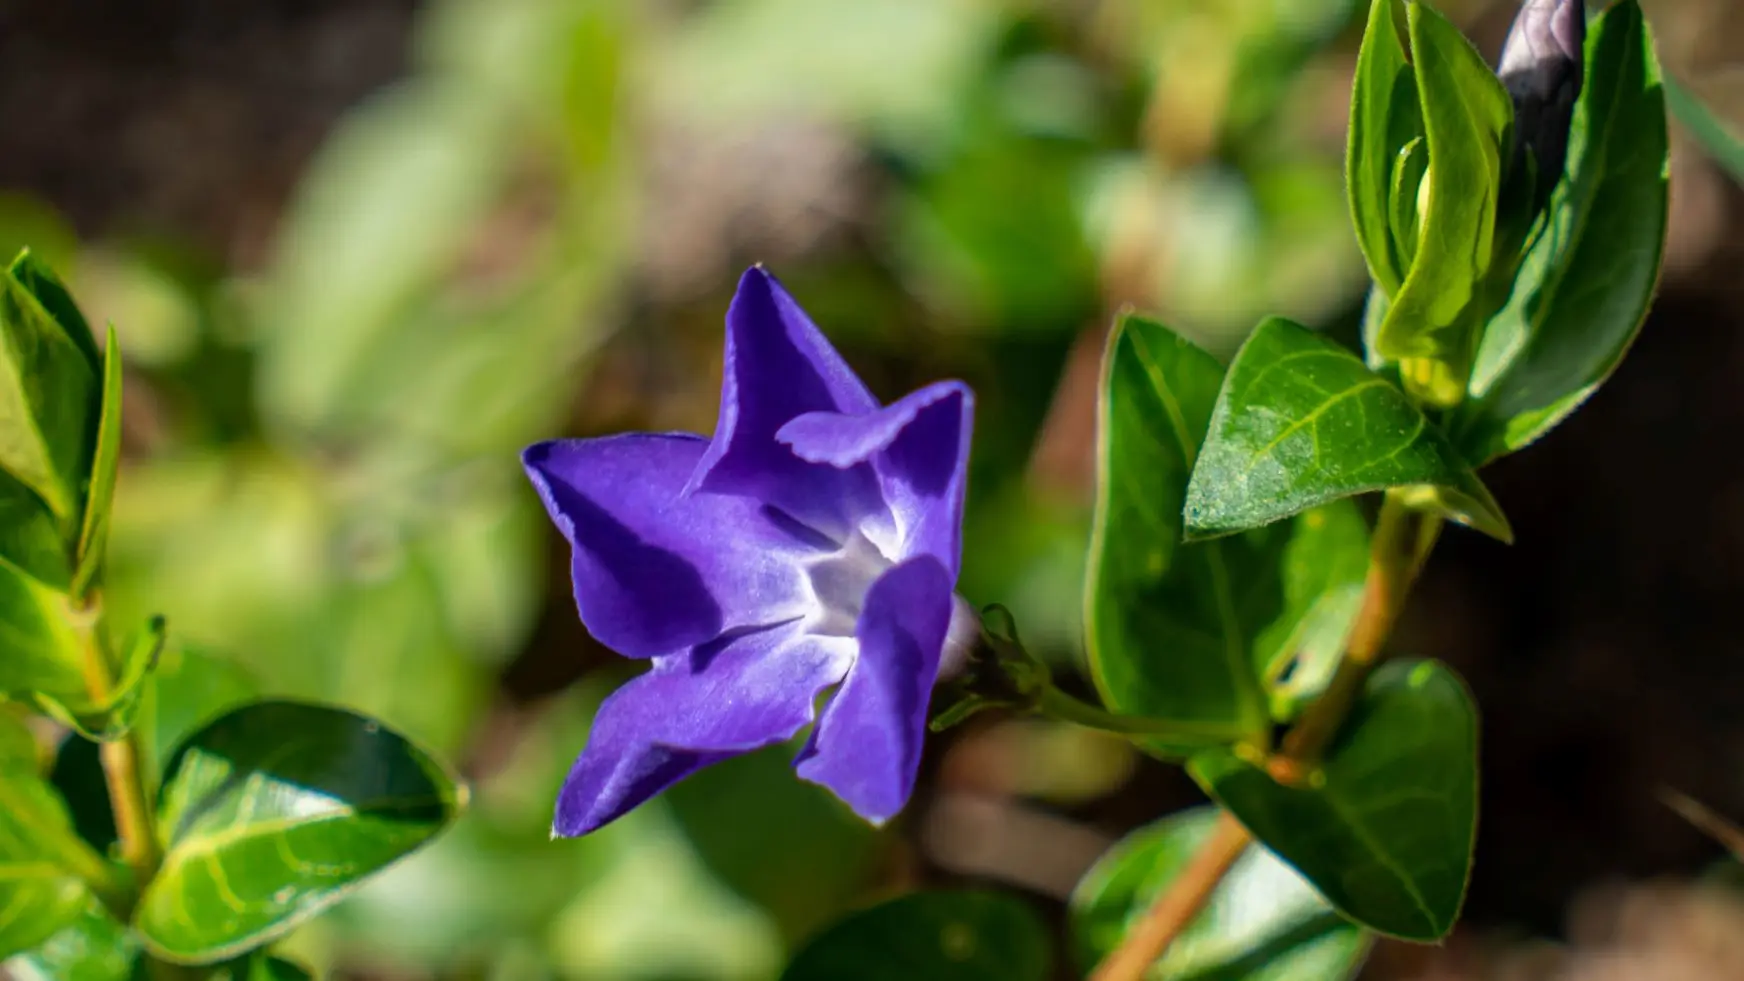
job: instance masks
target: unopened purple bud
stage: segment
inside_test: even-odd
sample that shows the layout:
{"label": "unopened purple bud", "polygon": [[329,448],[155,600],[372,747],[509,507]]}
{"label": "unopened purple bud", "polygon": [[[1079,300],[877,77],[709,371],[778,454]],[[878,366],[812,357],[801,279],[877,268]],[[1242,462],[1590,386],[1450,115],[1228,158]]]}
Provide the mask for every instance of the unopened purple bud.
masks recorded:
{"label": "unopened purple bud", "polygon": [[1582,85],[1585,12],[1583,0],[1525,0],[1504,45],[1498,74],[1512,100],[1515,112],[1515,160],[1526,149],[1536,158],[1539,189],[1548,190],[1560,177],[1564,166],[1573,111]]}

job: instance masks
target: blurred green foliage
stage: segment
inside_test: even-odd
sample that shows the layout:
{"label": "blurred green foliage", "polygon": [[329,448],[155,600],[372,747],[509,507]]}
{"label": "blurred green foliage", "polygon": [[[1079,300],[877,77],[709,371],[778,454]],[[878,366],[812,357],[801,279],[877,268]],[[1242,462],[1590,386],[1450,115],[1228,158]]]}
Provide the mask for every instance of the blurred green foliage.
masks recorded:
{"label": "blurred green foliage", "polygon": [[[753,979],[774,977],[789,952],[844,909],[914,880],[914,826],[877,833],[784,771],[789,751],[760,754],[715,768],[593,837],[549,843],[550,802],[598,700],[623,674],[574,625],[562,566],[519,471],[517,452],[534,439],[628,428],[711,428],[724,300],[740,266],[767,260],[884,395],[946,375],[968,378],[980,395],[963,593],[1020,610],[1030,643],[1062,664],[1077,656],[1091,470],[1087,381],[1074,372],[1118,307],[1134,303],[1195,330],[1206,349],[1227,355],[1262,312],[1322,327],[1353,320],[1365,279],[1341,189],[1345,97],[1361,24],[1352,0],[1124,0],[1095,4],[1021,0],[764,0],[647,4],[618,0],[435,0],[419,16],[409,74],[345,114],[308,166],[258,267],[231,268],[164,229],[82,242],[51,206],[0,193],[0,253],[27,244],[69,277],[95,323],[114,322],[127,358],[127,413],[106,595],[119,624],[165,614],[174,640],[139,712],[154,753],[257,685],[273,695],[331,700],[371,714],[458,765],[474,783],[473,805],[450,832],[287,941],[295,960],[497,979]],[[215,654],[241,662],[230,675],[183,669]],[[1023,787],[1069,782],[1028,771]],[[1105,791],[1128,771],[1108,766]]]}

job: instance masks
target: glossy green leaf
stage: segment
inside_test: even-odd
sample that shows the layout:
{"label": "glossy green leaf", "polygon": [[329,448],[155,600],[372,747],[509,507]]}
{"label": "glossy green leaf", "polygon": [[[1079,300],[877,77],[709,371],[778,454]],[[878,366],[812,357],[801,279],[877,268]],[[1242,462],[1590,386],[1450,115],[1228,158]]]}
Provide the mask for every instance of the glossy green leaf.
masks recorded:
{"label": "glossy green leaf", "polygon": [[[27,757],[12,755],[0,760],[0,959],[35,947],[77,919],[91,897],[83,877],[106,881],[110,874],[105,863],[77,836],[60,795],[39,775],[34,753]],[[19,721],[9,715],[0,717],[0,726],[22,726]],[[6,740],[16,748],[17,738]]]}
{"label": "glossy green leaf", "polygon": [[[1166,756],[1262,733],[1271,725],[1260,677],[1276,677],[1322,595],[1364,576],[1367,532],[1355,511],[1305,514],[1298,522],[1216,541],[1184,545],[1182,511],[1188,480],[1215,403],[1224,369],[1210,356],[1155,322],[1128,315],[1118,323],[1105,357],[1100,409],[1098,497],[1085,595],[1087,652],[1092,676],[1106,704],[1121,712],[1180,723],[1183,739],[1145,741],[1145,747]],[[1186,739],[1196,730],[1202,738],[1194,744]],[[1299,561],[1284,561],[1293,550]]]}
{"label": "glossy green leaf", "polygon": [[1643,322],[1657,282],[1666,232],[1669,160],[1664,101],[1650,30],[1633,0],[1609,8],[1588,30],[1585,82],[1573,116],[1567,170],[1521,263],[1511,297],[1486,330],[1471,384],[1472,397],[1451,427],[1467,458],[1480,463],[1524,447],[1551,429],[1589,397],[1620,362]]}
{"label": "glossy green leaf", "polygon": [[1323,689],[1337,663],[1361,605],[1369,561],[1369,528],[1354,501],[1345,499],[1305,512],[1294,520],[1294,531],[1279,560],[1286,613],[1262,632],[1255,647],[1255,666],[1268,693],[1272,717],[1279,721],[1293,719],[1300,707]]}
{"label": "glossy green leaf", "polygon": [[1435,662],[1398,662],[1384,665],[1373,678],[1323,765],[1300,788],[1280,785],[1261,766],[1225,750],[1208,751],[1192,759],[1189,772],[1262,842],[1307,878],[1332,905],[1351,918],[1378,931],[1411,940],[1435,941],[1451,930],[1464,900],[1475,833],[1477,795],[1476,710],[1463,684],[1451,670]]}
{"label": "glossy green leaf", "polygon": [[4,969],[16,981],[151,981],[140,956],[138,941],[98,903],[91,899],[73,921],[36,948],[4,962]]}
{"label": "glossy green leaf", "polygon": [[0,279],[0,467],[38,495],[63,527],[76,531],[79,501],[95,442],[96,421],[101,395],[97,365],[30,290],[9,272]]}
{"label": "glossy green leaf", "polygon": [[[1212,893],[1202,910],[1146,975],[1147,981],[1205,981],[1339,981],[1354,975],[1370,947],[1369,935],[1337,914],[1298,873],[1263,847],[1250,846]],[[1215,807],[1203,807],[1173,815],[1133,832],[1102,857],[1077,886],[1070,901],[1071,929],[1080,965],[1087,969],[1112,952],[1179,874],[1215,826],[1218,812]]]}
{"label": "glossy green leaf", "polygon": [[1490,264],[1505,145],[1512,120],[1512,101],[1489,66],[1458,29],[1425,3],[1410,3],[1407,8],[1413,67],[1426,135],[1429,168],[1423,180],[1421,225],[1415,257],[1377,336],[1377,351],[1388,360],[1423,359],[1444,364],[1459,384],[1448,401],[1457,401],[1470,370],[1482,311],[1472,307]]}
{"label": "glossy green leaf", "polygon": [[1372,275],[1388,296],[1399,290],[1410,261],[1398,253],[1396,234],[1390,230],[1391,188],[1395,162],[1402,148],[1423,132],[1414,79],[1398,29],[1400,0],[1372,0],[1353,83],[1346,163],[1346,183],[1356,234]]}
{"label": "glossy green leaf", "polygon": [[1445,515],[1507,542],[1512,532],[1493,498],[1436,426],[1389,380],[1369,370],[1356,356],[1335,341],[1278,317],[1261,322],[1231,364],[1188,488],[1185,515],[1188,536],[1206,538],[1258,527],[1339,498],[1388,488],[1429,485],[1441,492]]}
{"label": "glossy green leaf", "polygon": [[108,330],[102,364],[102,384],[99,422],[78,542],[71,594],[82,597],[99,575],[107,545],[108,529],[118,471],[121,445],[122,401],[122,373],[121,354],[112,325]]}
{"label": "glossy green leaf", "polygon": [[294,702],[262,701],[238,708],[191,736],[172,758],[162,791],[159,818],[166,845],[163,867],[142,895],[134,923],[149,949],[163,958],[188,963],[214,963],[272,941],[340,898],[363,880],[423,845],[455,818],[463,792],[435,760],[374,720],[335,708]]}
{"label": "glossy green leaf", "polygon": [[83,708],[88,702],[80,662],[85,644],[69,620],[67,598],[5,563],[0,563],[0,652],[0,693],[22,698],[38,693],[65,705]]}
{"label": "glossy green leaf", "polygon": [[1737,181],[1744,182],[1744,132],[1721,117],[1687,86],[1666,75],[1662,80],[1667,107],[1701,144],[1713,161],[1725,170]]}
{"label": "glossy green leaf", "polygon": [[858,912],[832,926],[803,946],[781,976],[781,981],[937,981],[1042,981],[1053,976],[1047,928],[1030,906],[1015,896],[999,893],[964,891],[917,893]]}

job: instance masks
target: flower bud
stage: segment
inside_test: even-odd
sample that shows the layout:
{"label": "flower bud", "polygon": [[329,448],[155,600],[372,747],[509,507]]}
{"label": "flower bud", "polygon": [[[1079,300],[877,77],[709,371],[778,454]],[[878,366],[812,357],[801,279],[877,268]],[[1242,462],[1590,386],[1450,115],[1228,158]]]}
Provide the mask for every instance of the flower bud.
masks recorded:
{"label": "flower bud", "polygon": [[1512,100],[1515,112],[1514,163],[1521,166],[1524,153],[1530,151],[1536,161],[1537,187],[1534,198],[1540,200],[1562,175],[1573,111],[1582,84],[1585,19],[1584,0],[1525,0],[1504,44],[1498,74]]}

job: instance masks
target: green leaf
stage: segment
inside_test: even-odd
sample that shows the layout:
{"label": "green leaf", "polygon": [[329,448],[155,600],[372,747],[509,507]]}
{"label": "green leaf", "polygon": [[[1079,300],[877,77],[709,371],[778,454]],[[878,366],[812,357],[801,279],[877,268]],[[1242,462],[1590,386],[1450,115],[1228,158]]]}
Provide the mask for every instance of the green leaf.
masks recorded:
{"label": "green leaf", "polygon": [[143,758],[142,765],[154,780],[161,773],[168,754],[188,736],[228,711],[255,698],[261,689],[257,680],[238,663],[177,639],[168,643],[159,657],[157,669],[149,674],[140,694],[136,722]]}
{"label": "green leaf", "polygon": [[1128,315],[1117,324],[1104,361],[1100,410],[1098,496],[1085,594],[1087,650],[1091,674],[1105,703],[1121,712],[1174,722],[1203,732],[1199,742],[1145,740],[1146,748],[1166,756],[1262,734],[1271,726],[1260,677],[1277,678],[1303,625],[1325,593],[1362,578],[1366,569],[1366,529],[1355,511],[1305,514],[1293,527],[1269,528],[1218,541],[1183,545],[1183,509],[1188,481],[1217,396],[1224,370],[1212,357],[1155,322]]}
{"label": "green leaf", "polygon": [[1491,69],[1460,31],[1425,3],[1407,5],[1413,65],[1427,142],[1428,162],[1416,255],[1377,336],[1377,351],[1388,360],[1422,359],[1444,365],[1458,386],[1436,402],[1451,405],[1463,392],[1475,349],[1477,328],[1485,311],[1471,309],[1490,265],[1505,146],[1512,119],[1512,101]]}
{"label": "green leaf", "polygon": [[147,977],[139,956],[139,942],[95,900],[87,902],[76,919],[30,952],[17,955],[4,963],[4,969],[17,981],[144,981]]}
{"label": "green leaf", "polygon": [[1192,759],[1189,772],[1263,843],[1305,876],[1336,909],[1367,927],[1409,940],[1435,941],[1451,930],[1463,902],[1474,840],[1477,802],[1476,708],[1454,672],[1433,661],[1388,663],[1376,673],[1327,759],[1301,787],[1279,785],[1261,766],[1225,750],[1208,751]]}
{"label": "green leaf", "polygon": [[1422,137],[1417,137],[1401,148],[1396,157],[1391,177],[1388,219],[1390,230],[1403,267],[1409,268],[1415,257],[1421,232],[1419,201],[1428,169],[1428,149]]}
{"label": "green leaf", "polygon": [[67,598],[10,566],[0,562],[0,652],[0,694],[18,697],[41,695],[68,706],[84,708],[89,702],[79,664],[84,643],[69,619]]}
{"label": "green leaf", "polygon": [[435,760],[374,720],[336,708],[286,701],[261,701],[238,708],[191,736],[173,756],[160,798],[160,827],[166,839],[164,864],[140,900],[134,924],[152,953],[176,962],[212,964],[273,941],[339,899],[366,878],[422,846],[454,819],[465,793]]}
{"label": "green leaf", "polygon": [[119,464],[121,440],[122,384],[121,355],[113,326],[108,329],[102,364],[102,388],[100,417],[76,555],[76,563],[70,593],[82,597],[99,576],[107,545],[108,528]]}
{"label": "green leaf", "polygon": [[1443,496],[1437,508],[1447,516],[1507,542],[1513,534],[1494,499],[1438,429],[1403,392],[1333,340],[1281,318],[1269,318],[1256,328],[1230,366],[1187,492],[1185,517],[1188,538],[1205,538],[1255,528],[1339,498],[1394,487],[1431,486]]}
{"label": "green leaf", "polygon": [[[1366,955],[1371,939],[1358,927],[1339,916],[1297,872],[1262,847],[1250,846],[1217,886],[1200,912],[1146,975],[1147,981],[1206,981],[1335,981],[1353,976]],[[1202,807],[1170,816],[1131,833],[1100,859],[1075,888],[1070,903],[1071,930],[1080,965],[1087,969],[1112,952],[1187,864],[1217,822],[1218,808]]]}
{"label": "green leaf", "polygon": [[1337,663],[1361,605],[1369,562],[1369,530],[1354,501],[1346,499],[1304,513],[1295,519],[1295,529],[1280,558],[1285,613],[1261,634],[1255,649],[1257,670],[1269,695],[1272,718],[1281,722],[1295,717],[1301,705],[1322,691]]}
{"label": "green leaf", "polygon": [[1524,256],[1510,298],[1486,329],[1471,384],[1472,401],[1463,406],[1451,427],[1466,457],[1480,464],[1528,445],[1568,416],[1598,388],[1621,361],[1646,315],[1658,278],[1667,224],[1669,155],[1661,80],[1650,31],[1633,0],[1609,8],[1588,30],[1585,80],[1572,125],[1567,169]]}
{"label": "green leaf", "polygon": [[899,977],[907,981],[1042,981],[1052,976],[1051,955],[1045,938],[1049,930],[1028,904],[1013,896],[988,892],[918,892],[848,916],[811,940],[798,953],[781,976],[781,981],[884,981]]}
{"label": "green leaf", "polygon": [[[110,875],[107,865],[78,838],[60,795],[38,774],[36,759],[9,757],[0,761],[0,959],[35,947],[78,918],[90,898],[85,877],[108,882]],[[8,724],[21,724],[7,716]]]}
{"label": "green leaf", "polygon": [[1414,78],[1401,40],[1397,21],[1399,0],[1372,0],[1353,83],[1346,163],[1346,181],[1356,235],[1373,277],[1388,296],[1398,292],[1410,263],[1396,248],[1397,235],[1390,230],[1391,182],[1399,152],[1423,131]]}
{"label": "green leaf", "polygon": [[60,326],[66,335],[81,352],[94,370],[103,360],[96,346],[94,333],[66,287],[47,264],[27,247],[14,260],[9,270],[12,276]]}
{"label": "green leaf", "polygon": [[1667,107],[1697,139],[1706,150],[1711,159],[1739,182],[1744,182],[1744,135],[1712,109],[1690,88],[1667,75],[1662,80]]}
{"label": "green leaf", "polygon": [[36,493],[61,525],[76,534],[79,501],[95,443],[96,419],[101,397],[96,365],[85,350],[29,289],[10,273],[0,278],[0,467]]}
{"label": "green leaf", "polygon": [[46,692],[35,692],[33,701],[47,714],[89,740],[106,741],[122,738],[131,730],[145,682],[157,665],[165,643],[165,624],[162,617],[153,617],[127,644],[121,660],[120,673],[102,702],[83,697],[69,706]]}

